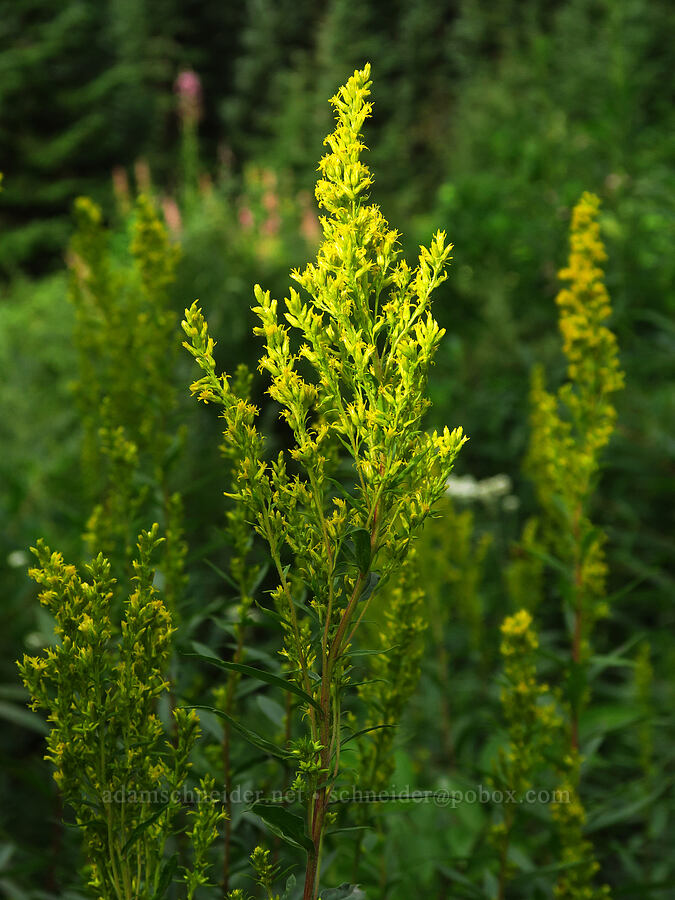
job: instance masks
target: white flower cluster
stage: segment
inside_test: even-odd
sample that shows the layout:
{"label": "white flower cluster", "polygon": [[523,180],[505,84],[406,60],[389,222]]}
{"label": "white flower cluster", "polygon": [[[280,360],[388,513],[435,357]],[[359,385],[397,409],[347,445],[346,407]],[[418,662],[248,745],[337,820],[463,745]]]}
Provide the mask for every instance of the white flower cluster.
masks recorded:
{"label": "white flower cluster", "polygon": [[469,475],[460,477],[450,476],[446,482],[446,494],[453,498],[469,502],[480,501],[488,505],[493,505],[501,499],[503,508],[508,511],[514,511],[519,505],[519,498],[512,494],[512,481],[508,475],[501,473],[480,481]]}

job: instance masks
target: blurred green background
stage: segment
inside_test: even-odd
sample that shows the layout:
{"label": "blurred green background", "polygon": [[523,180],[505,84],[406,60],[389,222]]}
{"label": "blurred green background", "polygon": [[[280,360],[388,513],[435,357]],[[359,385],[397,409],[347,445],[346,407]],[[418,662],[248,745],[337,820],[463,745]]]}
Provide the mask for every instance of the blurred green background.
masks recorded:
{"label": "blurred green background", "polygon": [[[497,528],[503,554],[533,507],[531,488],[520,472],[527,439],[528,378],[533,363],[542,362],[554,383],[564,373],[554,300],[557,271],[565,261],[570,208],[585,189],[602,197],[602,234],[608,251],[607,278],[627,387],[618,399],[618,426],[598,493],[598,519],[607,532],[612,591],[634,584],[618,602],[605,632],[606,650],[647,632],[652,644],[663,747],[672,733],[674,592],[675,356],[675,124],[674,86],[675,6],[667,0],[494,0],[362,0],[241,0],[0,0],[0,334],[0,712],[7,727],[0,738],[0,889],[17,898],[37,896],[72,882],[58,873],[59,837],[49,822],[57,815],[36,721],[23,710],[13,659],[41,643],[47,630],[26,573],[27,548],[41,535],[75,559],[81,552],[81,533],[89,511],[80,478],[81,427],[70,387],[77,374],[65,260],[74,197],[85,193],[100,203],[123,248],[125,208],[138,189],[153,191],[183,252],[172,299],[178,312],[199,296],[228,372],[241,360],[256,365],[259,344],[252,338],[252,284],[257,281],[284,297],[290,269],[310,259],[319,238],[313,190],[323,137],[332,129],[328,99],[354,69],[368,59],[373,65],[375,113],[365,136],[375,180],[372,196],[400,232],[408,256],[440,226],[455,245],[451,275],[436,295],[435,314],[447,332],[432,381],[431,425],[463,425],[471,440],[462,453],[456,474],[510,475],[519,507],[483,528]],[[188,361],[176,377],[186,401],[181,413],[195,451],[183,470],[191,547],[201,547],[222,515],[216,423],[187,399]],[[629,896],[649,896],[645,872],[661,897],[674,866],[646,850],[620,869]],[[181,130],[175,79],[185,69],[196,72],[201,82],[196,135]],[[607,838],[607,853],[632,840],[634,817]],[[490,621],[498,622],[506,610],[498,588],[486,591]],[[665,784],[673,785],[672,741],[663,758]],[[665,840],[663,815],[647,825],[654,841]]]}

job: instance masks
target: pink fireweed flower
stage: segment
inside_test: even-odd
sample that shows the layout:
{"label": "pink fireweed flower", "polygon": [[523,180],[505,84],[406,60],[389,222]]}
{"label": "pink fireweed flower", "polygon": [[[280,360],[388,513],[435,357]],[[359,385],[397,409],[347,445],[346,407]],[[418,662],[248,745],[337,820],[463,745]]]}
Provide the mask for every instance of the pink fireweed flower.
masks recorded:
{"label": "pink fireweed flower", "polygon": [[276,214],[272,214],[266,219],[261,228],[262,233],[267,236],[275,236],[279,231],[281,223],[280,217]]}
{"label": "pink fireweed flower", "polygon": [[263,196],[262,201],[264,206],[267,211],[272,212],[276,210],[278,206],[278,199],[276,194],[271,190],[267,190]]}
{"label": "pink fireweed flower", "polygon": [[239,211],[239,222],[242,227],[247,230],[253,227],[254,223],[254,217],[252,211],[246,206],[242,206]]}
{"label": "pink fireweed flower", "polygon": [[162,207],[164,216],[167,226],[172,234],[177,237],[181,234],[182,228],[182,219],[179,207],[174,199],[170,197],[165,197],[162,202]]}
{"label": "pink fireweed flower", "polygon": [[179,116],[185,121],[196,122],[201,116],[202,87],[199,76],[191,69],[183,69],[178,75],[174,84],[174,89],[178,99]]}

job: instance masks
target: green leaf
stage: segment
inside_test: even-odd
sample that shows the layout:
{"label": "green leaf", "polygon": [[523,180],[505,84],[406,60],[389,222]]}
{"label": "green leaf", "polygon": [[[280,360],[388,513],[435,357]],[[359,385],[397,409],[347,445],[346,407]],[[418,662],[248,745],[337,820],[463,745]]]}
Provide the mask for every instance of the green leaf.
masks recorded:
{"label": "green leaf", "polygon": [[366,529],[360,528],[348,530],[343,537],[337,556],[333,572],[334,576],[344,575],[350,568],[357,568],[362,575],[367,572],[371,563],[371,541],[370,534]]}
{"label": "green leaf", "polygon": [[203,705],[186,706],[185,708],[189,709],[204,710],[223,719],[251,743],[259,749],[272,756],[282,759],[288,759],[291,755],[270,741],[253,731],[245,727],[235,718],[222,710]]}
{"label": "green leaf", "polygon": [[565,564],[551,555],[541,550],[530,547],[528,549],[528,553],[535,558],[538,559],[557,571],[568,581],[572,582],[572,571],[570,566]]}
{"label": "green leaf", "polygon": [[275,611],[263,606],[256,600],[254,600],[255,604],[260,611],[264,615],[280,626],[284,627],[286,620]]}
{"label": "green leaf", "polygon": [[467,897],[476,897],[484,900],[485,896],[482,890],[472,883],[468,877],[456,869],[444,865],[439,867],[439,871],[451,881],[458,885],[460,885],[467,890],[462,896]]}
{"label": "green leaf", "polygon": [[290,812],[282,806],[262,803],[256,803],[251,807],[251,811],[265,822],[269,829],[276,835],[291,845],[310,853],[314,850],[313,842],[305,833],[303,820],[298,816]]}
{"label": "green leaf", "polygon": [[0,697],[9,700],[13,700],[27,702],[30,698],[28,690],[21,685],[13,683],[8,683],[0,685]]}
{"label": "green leaf", "polygon": [[164,896],[172,881],[178,865],[178,854],[177,852],[163,862],[156,890],[152,896],[152,900],[160,900]]}
{"label": "green leaf", "polygon": [[635,723],[644,717],[644,713],[633,706],[618,704],[606,704],[596,706],[583,710],[579,718],[579,728],[582,740],[594,734],[602,734],[623,729]]}
{"label": "green leaf", "polygon": [[296,879],[295,875],[291,873],[288,878],[286,882],[285,889],[283,894],[281,900],[290,900],[295,888],[296,884]]}
{"label": "green leaf", "polygon": [[235,671],[246,676],[280,688],[285,691],[295,694],[320,711],[320,704],[312,697],[298,686],[281,677],[257,668],[238,663],[218,659],[203,654],[189,653],[184,653],[183,656],[196,658],[204,662],[218,667],[226,671]]}
{"label": "green leaf", "polygon": [[131,834],[121,850],[121,854],[123,857],[131,847],[146,830],[159,819],[161,815],[165,812],[169,805],[169,802],[163,804],[156,812],[139,823],[133,830]]}
{"label": "green leaf", "polygon": [[350,543],[343,541],[339,549],[336,559],[333,571],[333,576],[335,577],[343,575],[348,572],[350,568],[357,568],[358,566],[353,548]]}
{"label": "green leaf", "polygon": [[354,546],[354,554],[359,570],[363,574],[367,573],[371,563],[371,537],[369,532],[365,529],[358,528],[352,531],[350,536]]}
{"label": "green leaf", "polygon": [[262,694],[257,697],[258,705],[262,711],[270,720],[275,726],[280,727],[284,724],[285,711],[281,704]]}
{"label": "green leaf", "polygon": [[263,582],[269,570],[270,566],[269,561],[258,567],[258,571],[255,579],[252,584],[249,592],[252,597],[256,592]]}
{"label": "green leaf", "polygon": [[219,658],[213,649],[202,643],[197,641],[191,641],[191,645],[197,654],[201,656],[206,656],[212,659],[218,660]]}
{"label": "green leaf", "polygon": [[377,656],[386,654],[400,646],[395,644],[385,649],[366,649],[350,650],[343,655],[350,658],[355,657],[360,657]]}
{"label": "green leaf", "polygon": [[356,739],[362,735],[378,730],[400,727],[396,724],[382,724],[365,728],[364,728],[350,735],[341,742],[341,746],[345,746],[349,742]]}
{"label": "green leaf", "polygon": [[381,576],[377,573],[372,571],[368,573],[362,592],[359,597],[359,602],[364,602],[369,598],[377,586]]}
{"label": "green leaf", "polygon": [[633,800],[621,806],[605,810],[591,818],[585,830],[590,834],[607,827],[632,820],[641,815],[644,810],[650,807],[653,802],[672,785],[672,779],[667,779],[659,787],[650,793]]}
{"label": "green leaf", "polygon": [[204,558],[204,562],[218,575],[238,594],[240,590],[239,586],[230,575],[209,560]]}
{"label": "green leaf", "polygon": [[598,539],[602,540],[602,531],[596,527],[589,527],[583,537],[581,548],[581,554],[582,560],[586,555],[593,543]]}

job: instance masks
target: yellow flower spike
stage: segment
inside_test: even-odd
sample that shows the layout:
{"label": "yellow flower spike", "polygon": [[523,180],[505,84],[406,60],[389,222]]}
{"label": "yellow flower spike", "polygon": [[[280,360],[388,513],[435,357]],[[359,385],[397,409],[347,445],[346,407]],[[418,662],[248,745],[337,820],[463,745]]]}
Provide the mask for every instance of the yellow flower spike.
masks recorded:
{"label": "yellow flower spike", "polygon": [[[533,373],[530,396],[531,436],[526,465],[536,489],[542,515],[528,523],[521,542],[521,558],[513,562],[507,578],[512,595],[519,602],[534,595],[533,607],[542,596],[542,550],[557,560],[566,571],[564,595],[570,627],[570,657],[575,666],[587,667],[591,652],[591,637],[594,624],[609,612],[605,596],[606,564],[604,554],[604,535],[594,528],[589,518],[589,506],[604,447],[610,439],[617,419],[612,397],[623,385],[616,338],[606,324],[612,309],[604,282],[603,265],[608,258],[600,237],[599,198],[585,192],[572,212],[569,259],[558,275],[565,284],[556,297],[563,351],[567,359],[567,380],[555,394],[546,389],[543,373],[538,367]],[[585,814],[579,795],[578,717],[588,699],[588,689],[569,697],[563,739],[570,749],[555,763],[558,775],[571,800],[554,808],[562,849],[562,862],[570,864],[570,870],[559,877],[555,895],[564,900],[609,896],[605,888],[594,888],[593,877],[598,867],[582,829]]]}
{"label": "yellow flower spike", "polygon": [[[339,758],[333,765],[330,748],[339,757],[341,717],[338,695],[347,678],[347,663],[353,635],[380,583],[398,572],[417,531],[444,492],[447,478],[464,439],[458,430],[431,438],[423,429],[423,418],[429,404],[425,385],[442,332],[430,314],[430,294],[444,280],[451,249],[439,231],[428,249],[422,249],[415,272],[400,262],[398,236],[366,194],[374,180],[361,157],[366,148],[359,132],[371,113],[369,64],[356,72],[331,100],[336,126],[325,142],[328,151],[320,161],[316,197],[325,214],[320,221],[324,238],[314,262],[290,274],[303,295],[292,289],[282,307],[259,287],[254,288],[259,323],[254,332],[265,341],[260,368],[269,379],[268,391],[293,433],[293,448],[274,462],[267,458],[264,439],[256,427],[257,410],[248,409],[245,423],[235,413],[239,399],[225,379],[218,378],[200,308],[194,303],[185,316],[186,345],[204,374],[192,390],[205,398],[215,395],[223,409],[226,445],[235,465],[238,501],[258,533],[266,539],[280,584],[272,594],[284,628],[284,654],[300,688],[319,701],[320,711],[309,702],[304,709],[312,739],[322,745],[299,778],[302,783],[330,771],[309,814],[315,850],[309,854],[308,879],[317,866],[316,854],[325,823],[328,788],[339,772]],[[332,519],[336,482],[343,475],[349,493],[348,514]],[[311,628],[309,614],[297,599],[304,594],[321,627]],[[292,476],[284,463],[288,454],[295,464]],[[282,564],[282,556],[295,561],[292,569]]]}

